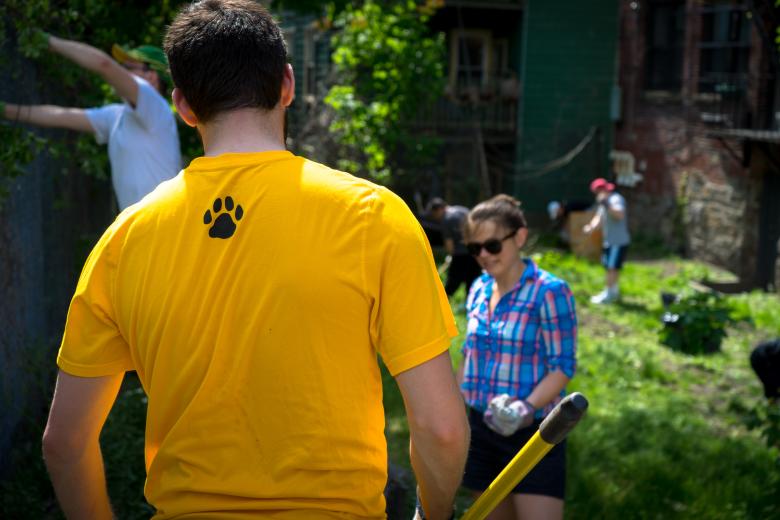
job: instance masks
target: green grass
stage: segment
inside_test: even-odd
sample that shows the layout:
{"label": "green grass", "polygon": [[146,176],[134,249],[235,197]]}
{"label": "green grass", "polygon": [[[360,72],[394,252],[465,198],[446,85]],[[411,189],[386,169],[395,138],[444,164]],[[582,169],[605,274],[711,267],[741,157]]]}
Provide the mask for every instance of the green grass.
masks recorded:
{"label": "green grass", "polygon": [[[545,251],[534,256],[542,267],[569,281],[578,304],[579,330],[578,371],[568,390],[585,393],[590,402],[589,413],[569,438],[566,517],[571,518],[644,518],[780,519],[780,452],[761,435],[769,429],[761,420],[774,412],[765,403],[760,385],[749,367],[748,353],[757,342],[780,335],[780,302],[774,294],[754,293],[730,297],[741,323],[729,328],[720,353],[692,356],[673,351],[658,343],[662,291],[676,292],[687,288],[690,281],[718,275],[706,266],[669,257],[627,263],[621,281],[623,300],[617,305],[603,307],[591,305],[587,299],[603,285],[603,271],[599,266],[557,251]],[[150,510],[143,500],[143,442],[145,399],[135,378],[127,379],[102,436],[110,494],[119,518],[147,518]],[[0,484],[3,518],[59,518],[39,455],[41,419],[29,423],[15,450],[12,476]],[[383,371],[388,445],[392,462],[408,469],[408,430],[400,394],[393,379]],[[460,331],[465,330],[462,289],[452,300]],[[453,361],[459,363],[462,334],[452,342]],[[470,501],[464,493],[458,500],[461,512]]]}

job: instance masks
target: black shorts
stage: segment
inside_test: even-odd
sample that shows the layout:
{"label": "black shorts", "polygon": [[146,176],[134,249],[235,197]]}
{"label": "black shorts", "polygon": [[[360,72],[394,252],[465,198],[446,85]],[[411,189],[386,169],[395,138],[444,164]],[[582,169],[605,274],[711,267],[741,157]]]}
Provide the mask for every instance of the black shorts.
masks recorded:
{"label": "black shorts", "polygon": [[[540,421],[535,421],[533,425],[520,430],[511,436],[505,437],[489,429],[483,420],[483,413],[469,408],[469,421],[471,428],[471,442],[462,486],[474,491],[484,491],[538,429]],[[511,492],[515,494],[527,494],[542,495],[563,499],[565,494],[566,460],[565,441],[553,447]]]}
{"label": "black shorts", "polygon": [[627,244],[623,246],[614,246],[604,247],[602,250],[602,256],[601,258],[603,266],[608,269],[621,269],[625,260],[626,255],[628,248]]}

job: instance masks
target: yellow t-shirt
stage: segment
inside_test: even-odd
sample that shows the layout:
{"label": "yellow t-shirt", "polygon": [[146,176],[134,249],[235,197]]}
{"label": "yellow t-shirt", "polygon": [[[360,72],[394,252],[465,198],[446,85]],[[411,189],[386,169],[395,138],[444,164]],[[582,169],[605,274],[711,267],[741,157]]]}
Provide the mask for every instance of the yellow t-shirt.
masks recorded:
{"label": "yellow t-shirt", "polygon": [[102,237],[86,262],[72,301],[57,364],[63,371],[77,376],[92,377],[136,370],[149,398],[145,446],[147,477],[145,496],[158,511],[156,518],[252,518],[266,514],[275,518],[383,517],[386,456],[381,379],[376,357],[379,352],[393,376],[445,352],[457,330],[423,231],[403,201],[385,188],[282,151],[197,158],[186,170],[122,213]]}

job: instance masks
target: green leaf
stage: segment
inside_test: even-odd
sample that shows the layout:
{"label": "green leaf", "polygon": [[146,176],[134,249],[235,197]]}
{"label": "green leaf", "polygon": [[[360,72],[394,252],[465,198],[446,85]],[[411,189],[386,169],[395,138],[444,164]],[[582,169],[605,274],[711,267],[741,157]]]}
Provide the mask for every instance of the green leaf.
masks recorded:
{"label": "green leaf", "polygon": [[[336,81],[325,98],[325,103],[335,111],[331,129],[349,159],[350,171],[361,174],[380,182],[392,182],[393,174],[411,166],[427,164],[436,152],[437,141],[429,140],[423,148],[414,144],[423,140],[403,124],[404,118],[417,112],[422,104],[431,102],[443,92],[444,80],[442,63],[445,55],[443,34],[430,34],[419,4],[413,1],[390,3],[368,0],[361,5],[349,5],[336,19],[335,26],[342,29],[332,39],[334,67],[337,73]],[[400,143],[408,145],[403,154],[396,153]],[[428,1],[429,10],[434,9]]]}

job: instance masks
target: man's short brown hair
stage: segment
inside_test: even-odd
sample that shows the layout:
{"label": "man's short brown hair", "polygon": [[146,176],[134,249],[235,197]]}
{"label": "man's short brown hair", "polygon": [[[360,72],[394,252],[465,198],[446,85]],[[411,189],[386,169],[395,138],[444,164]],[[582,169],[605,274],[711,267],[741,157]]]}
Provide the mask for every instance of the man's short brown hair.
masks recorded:
{"label": "man's short brown hair", "polygon": [[166,33],[164,45],[173,81],[200,121],[207,122],[221,112],[242,108],[273,109],[279,101],[287,58],[286,46],[279,27],[265,8],[250,0],[202,0],[184,7],[176,17]]}

